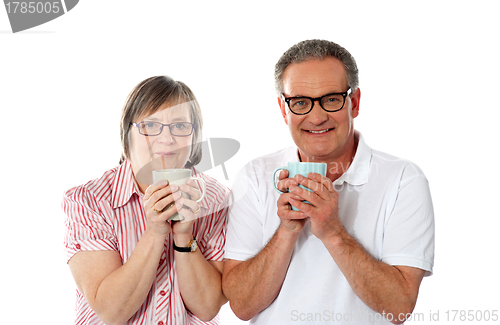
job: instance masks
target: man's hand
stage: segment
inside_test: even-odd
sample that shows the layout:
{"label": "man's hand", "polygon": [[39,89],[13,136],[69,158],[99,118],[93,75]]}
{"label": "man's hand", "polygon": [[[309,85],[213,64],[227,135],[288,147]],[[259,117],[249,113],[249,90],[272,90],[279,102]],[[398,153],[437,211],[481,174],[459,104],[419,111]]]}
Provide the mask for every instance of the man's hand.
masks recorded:
{"label": "man's hand", "polygon": [[277,213],[281,221],[281,227],[286,230],[293,233],[300,232],[303,228],[306,222],[307,216],[300,211],[296,211],[292,210],[290,204],[292,199],[298,200],[302,200],[301,197],[293,193],[289,193],[288,190],[293,187],[297,187],[297,181],[292,178],[288,178],[288,170],[285,169],[280,172],[279,180],[277,184],[277,188],[284,193],[280,195],[280,196],[277,202]]}
{"label": "man's hand", "polygon": [[[295,175],[294,179],[296,183],[305,187],[313,191],[311,192],[298,186],[290,182],[290,190],[291,194],[289,200],[291,204],[300,210],[303,214],[311,219],[311,229],[314,235],[322,241],[335,238],[344,230],[338,215],[338,202],[339,194],[335,189],[330,179],[317,173],[309,173],[307,178],[300,175]],[[301,202],[305,200],[310,203]]]}
{"label": "man's hand", "polygon": [[[357,296],[372,309],[380,313],[385,312],[394,315],[407,315],[412,312],[416,302],[419,285],[426,271],[406,266],[392,266],[374,259],[344,230],[338,215],[338,200],[339,196],[330,179],[315,173],[309,173],[308,178],[298,175],[294,178],[298,184],[312,190],[313,192],[308,191],[296,185],[290,185],[290,192],[301,199],[290,198],[290,203],[304,213],[311,221],[311,227],[313,234],[323,242],[337,265],[344,275]],[[394,320],[393,323],[400,324],[403,320]],[[310,204],[301,201],[307,200]]]}

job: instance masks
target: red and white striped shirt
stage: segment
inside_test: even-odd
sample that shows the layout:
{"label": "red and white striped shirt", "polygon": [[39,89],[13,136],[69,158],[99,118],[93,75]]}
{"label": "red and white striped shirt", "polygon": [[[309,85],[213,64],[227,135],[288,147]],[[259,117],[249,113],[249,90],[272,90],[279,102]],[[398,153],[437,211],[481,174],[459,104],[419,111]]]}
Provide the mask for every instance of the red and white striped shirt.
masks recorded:
{"label": "red and white striped shirt", "polygon": [[[120,253],[123,263],[127,262],[147,226],[143,204],[143,195],[139,190],[132,172],[130,163],[126,160],[123,164],[104,173],[102,177],[66,191],[61,205],[66,215],[65,246],[67,261],[75,254],[80,251],[113,250]],[[170,233],[165,242],[164,251],[159,262],[156,278],[144,303],[126,324],[149,324],[153,325],[178,324],[219,324],[219,315],[209,322],[203,322],[186,309],[181,296],[174,264],[174,254],[172,246],[172,238]],[[196,220],[193,225],[193,233],[196,237],[199,249],[207,260],[223,261],[227,208],[229,197],[229,190],[214,179],[199,172],[192,168],[192,175],[203,178],[206,183],[205,197],[200,203],[204,217]],[[77,289],[76,312],[76,325],[91,325],[104,324],[90,307],[81,293]]]}

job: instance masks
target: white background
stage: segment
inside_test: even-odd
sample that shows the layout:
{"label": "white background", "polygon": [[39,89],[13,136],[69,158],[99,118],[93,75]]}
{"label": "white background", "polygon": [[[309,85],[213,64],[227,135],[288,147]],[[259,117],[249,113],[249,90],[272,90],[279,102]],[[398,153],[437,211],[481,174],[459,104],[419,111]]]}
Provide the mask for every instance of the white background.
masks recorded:
{"label": "white background", "polygon": [[[497,44],[500,26],[496,1],[389,1],[233,1],[82,1],[72,11],[55,20],[21,33],[12,34],[6,12],[0,8],[0,124],[2,184],[0,238],[1,249],[0,312],[2,324],[72,324],[74,317],[74,284],[63,254],[63,214],[60,206],[63,190],[100,176],[106,170],[117,165],[120,153],[119,130],[120,111],[127,95],[138,82],[153,75],[167,74],[188,84],[197,96],[202,107],[205,137],[224,137],[237,139],[241,144],[240,152],[225,164],[230,178],[249,160],[291,144],[291,139],[278,109],[273,83],[274,64],[286,49],[303,39],[318,38],[332,40],[347,48],[356,58],[360,72],[361,110],[355,124],[371,147],[413,161],[422,168],[430,182],[436,217],[436,251],[434,276],[424,279],[415,312],[423,313],[428,321],[430,312],[440,312],[440,322],[446,322],[446,310],[500,310],[498,271],[499,241],[498,139],[500,52]],[[220,313],[223,325],[238,323],[226,304]],[[223,181],[221,166],[210,172]]]}

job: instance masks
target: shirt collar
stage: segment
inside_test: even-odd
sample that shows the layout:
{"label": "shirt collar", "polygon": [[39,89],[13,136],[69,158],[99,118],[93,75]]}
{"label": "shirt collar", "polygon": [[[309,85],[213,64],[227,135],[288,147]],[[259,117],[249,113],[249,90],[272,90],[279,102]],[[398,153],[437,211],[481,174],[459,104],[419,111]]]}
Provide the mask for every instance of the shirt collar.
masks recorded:
{"label": "shirt collar", "polygon": [[360,132],[356,131],[354,135],[355,139],[358,143],[357,149],[353,160],[347,171],[333,183],[336,185],[342,185],[345,181],[351,185],[362,185],[368,182],[372,150],[365,142],[363,137]]}
{"label": "shirt collar", "polygon": [[127,160],[126,160],[117,168],[114,180],[113,179],[112,191],[111,204],[114,209],[118,208],[123,206],[129,201],[133,194],[142,195],[135,180],[135,178],[132,172],[131,163]]}

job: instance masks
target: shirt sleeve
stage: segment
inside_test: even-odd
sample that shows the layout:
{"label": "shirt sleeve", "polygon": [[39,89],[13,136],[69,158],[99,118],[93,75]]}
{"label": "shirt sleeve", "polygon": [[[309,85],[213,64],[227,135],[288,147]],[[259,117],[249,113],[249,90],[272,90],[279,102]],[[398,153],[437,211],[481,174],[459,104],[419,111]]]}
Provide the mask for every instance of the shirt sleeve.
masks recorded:
{"label": "shirt sleeve", "polygon": [[67,263],[73,255],[80,251],[113,250],[118,251],[117,241],[113,227],[104,216],[98,203],[93,196],[83,185],[69,190],[63,195],[62,208],[66,215],[65,222],[65,230],[64,243]]}
{"label": "shirt sleeve", "polygon": [[391,265],[400,265],[409,266],[422,269],[426,271],[426,276],[431,275],[433,271],[434,257],[435,233],[434,215],[433,208],[428,182],[424,175],[420,173],[405,179],[404,174],[400,183],[393,208],[386,223],[385,227],[383,244],[382,261]]}
{"label": "shirt sleeve", "polygon": [[258,254],[264,245],[263,240],[263,226],[261,206],[260,200],[258,194],[258,186],[259,184],[255,178],[255,172],[252,171],[251,166],[247,165],[243,170],[239,172],[233,184],[231,195],[232,195],[232,203],[229,209],[229,217],[227,230],[227,234],[225,258],[243,261],[248,259]]}
{"label": "shirt sleeve", "polygon": [[205,232],[201,237],[202,239],[199,244],[202,253],[206,260],[223,261],[224,255],[226,220],[228,207],[227,206],[214,213],[210,217],[212,226],[208,228],[208,232]]}
{"label": "shirt sleeve", "polygon": [[208,202],[207,216],[203,218],[196,224],[194,232],[197,239],[200,250],[206,260],[223,261],[224,257],[224,249],[226,238],[226,227],[230,192],[226,187],[211,179],[205,176],[207,182]]}

